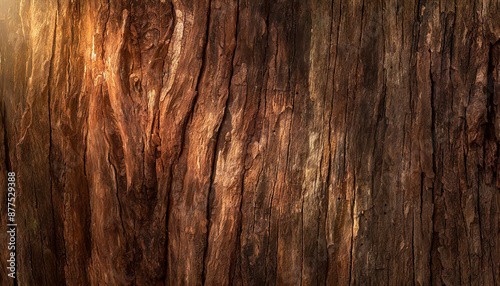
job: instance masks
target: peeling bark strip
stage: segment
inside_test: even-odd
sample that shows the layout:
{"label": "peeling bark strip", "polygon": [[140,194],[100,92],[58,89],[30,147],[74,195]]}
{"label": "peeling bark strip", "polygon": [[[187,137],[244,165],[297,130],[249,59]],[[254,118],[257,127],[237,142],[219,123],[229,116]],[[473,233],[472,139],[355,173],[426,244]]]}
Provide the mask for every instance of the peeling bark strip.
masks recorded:
{"label": "peeling bark strip", "polygon": [[[7,224],[7,171],[17,172],[18,278],[14,281],[7,276],[7,247],[0,248],[0,285],[314,285],[500,285],[500,21],[500,4],[493,1],[201,0],[85,0],[0,0],[0,222]],[[4,227],[0,233],[1,246],[8,238]]]}

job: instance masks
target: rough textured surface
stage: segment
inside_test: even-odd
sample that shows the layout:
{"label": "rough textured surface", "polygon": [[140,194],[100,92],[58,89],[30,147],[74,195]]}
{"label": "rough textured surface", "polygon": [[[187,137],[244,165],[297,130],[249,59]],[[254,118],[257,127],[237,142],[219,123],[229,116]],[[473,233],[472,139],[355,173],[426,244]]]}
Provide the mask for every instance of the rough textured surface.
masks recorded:
{"label": "rough textured surface", "polygon": [[1,231],[0,285],[42,285],[385,285],[500,285],[500,1],[350,0],[122,0],[0,0],[0,224],[6,224],[6,170],[18,172],[18,277],[15,282],[6,276],[6,232]]}

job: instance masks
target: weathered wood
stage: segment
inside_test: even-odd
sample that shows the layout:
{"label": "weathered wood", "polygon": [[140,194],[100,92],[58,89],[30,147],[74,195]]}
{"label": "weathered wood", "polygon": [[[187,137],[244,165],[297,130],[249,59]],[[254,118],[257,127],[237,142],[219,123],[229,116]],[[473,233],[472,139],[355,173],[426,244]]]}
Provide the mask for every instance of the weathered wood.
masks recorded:
{"label": "weathered wood", "polygon": [[[140,1],[0,0],[0,184],[5,191],[8,170],[17,172],[18,274],[16,281],[7,277],[7,236],[2,226],[0,257],[0,285],[294,285],[500,285],[500,41],[500,4],[493,1],[299,0],[158,0]],[[6,192],[0,192],[0,222],[7,225]]]}

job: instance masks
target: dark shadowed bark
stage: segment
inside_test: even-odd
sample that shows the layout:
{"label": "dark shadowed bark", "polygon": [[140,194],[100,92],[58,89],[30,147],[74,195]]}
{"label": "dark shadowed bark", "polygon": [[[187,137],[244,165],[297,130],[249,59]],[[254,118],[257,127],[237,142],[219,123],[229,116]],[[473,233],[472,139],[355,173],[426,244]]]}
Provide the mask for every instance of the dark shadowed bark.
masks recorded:
{"label": "dark shadowed bark", "polygon": [[[0,242],[0,285],[260,285],[500,285],[500,1],[362,0],[75,0],[0,0]],[[17,173],[16,219],[18,224],[16,281],[7,276],[7,175],[8,170]]]}

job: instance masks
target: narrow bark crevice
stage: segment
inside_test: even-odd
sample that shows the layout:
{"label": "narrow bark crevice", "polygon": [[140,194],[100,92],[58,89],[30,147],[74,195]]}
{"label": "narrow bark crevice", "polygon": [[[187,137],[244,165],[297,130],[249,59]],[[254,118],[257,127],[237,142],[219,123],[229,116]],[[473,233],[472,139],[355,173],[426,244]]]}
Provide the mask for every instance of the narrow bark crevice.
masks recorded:
{"label": "narrow bark crevice", "polygon": [[[50,197],[52,217],[54,241],[53,249],[56,253],[53,254],[57,256],[58,252],[57,233],[57,229],[61,226],[57,226],[55,216],[54,204],[53,183],[52,177],[53,179],[52,148],[53,143],[52,134],[52,120],[51,99],[52,93],[51,86],[51,82],[53,78],[54,63],[53,63],[56,50],[56,44],[58,24],[59,10],[59,1],[56,1],[56,16],[55,16],[51,51],[52,51],[49,61],[49,71],[46,85],[47,99],[48,127],[48,141],[49,145],[48,150],[48,164],[50,180]],[[58,263],[59,257],[57,257],[56,262],[56,269],[59,270]],[[64,273],[58,273],[62,276],[64,276]],[[62,246],[65,243],[63,238]]]}

